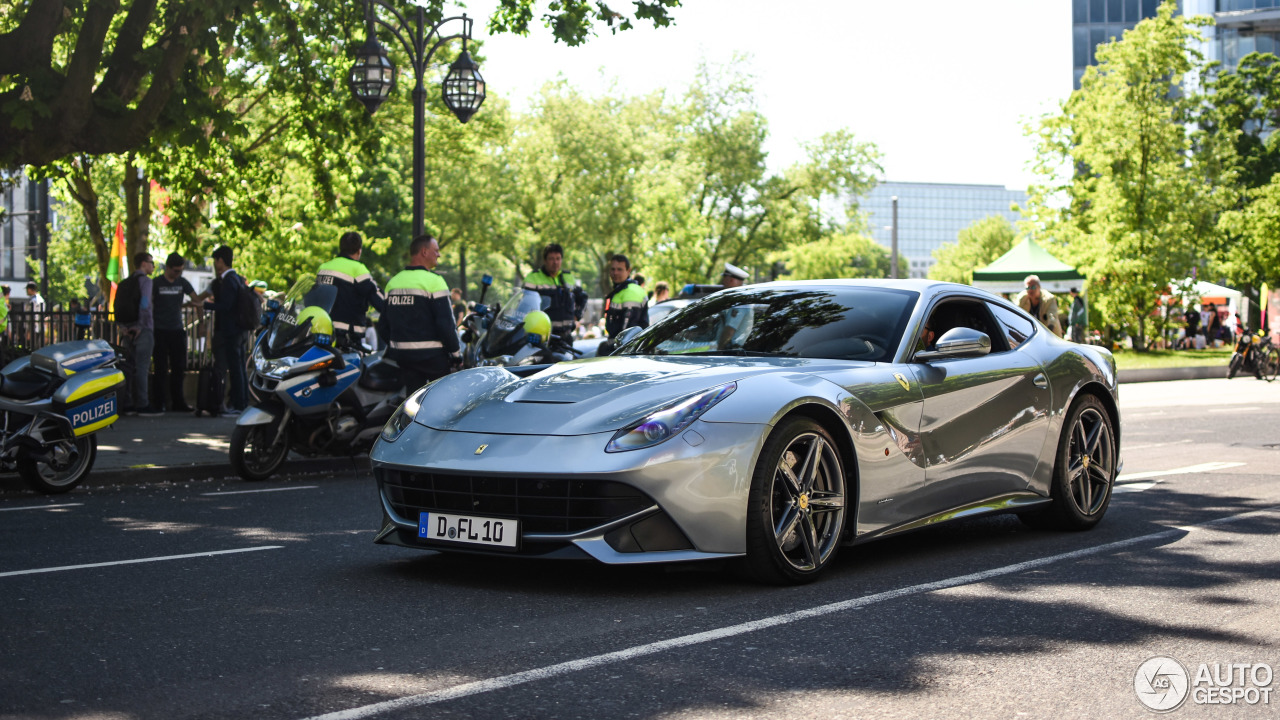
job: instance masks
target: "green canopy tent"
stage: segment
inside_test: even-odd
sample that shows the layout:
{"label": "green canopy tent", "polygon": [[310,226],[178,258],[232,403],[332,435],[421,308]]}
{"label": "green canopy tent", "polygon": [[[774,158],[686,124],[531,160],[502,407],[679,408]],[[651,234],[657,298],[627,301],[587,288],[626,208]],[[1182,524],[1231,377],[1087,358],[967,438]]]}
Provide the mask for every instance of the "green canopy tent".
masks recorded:
{"label": "green canopy tent", "polygon": [[1082,290],[1084,278],[1075,268],[1055,258],[1029,237],[1017,245],[987,267],[974,271],[972,285],[997,294],[1021,292],[1024,288],[1024,280],[1029,275],[1038,275],[1042,287],[1056,294],[1064,294],[1074,287]]}

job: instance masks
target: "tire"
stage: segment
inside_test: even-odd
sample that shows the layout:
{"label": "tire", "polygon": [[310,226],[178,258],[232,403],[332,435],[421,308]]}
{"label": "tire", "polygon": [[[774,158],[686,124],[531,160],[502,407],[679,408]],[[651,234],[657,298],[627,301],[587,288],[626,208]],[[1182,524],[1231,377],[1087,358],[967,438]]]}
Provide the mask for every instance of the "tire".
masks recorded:
{"label": "tire", "polygon": [[1265,379],[1269,382],[1273,382],[1280,373],[1280,350],[1270,347],[1264,356],[1264,362],[1262,372]]}
{"label": "tire", "polygon": [[1228,370],[1228,379],[1233,379],[1239,370],[1242,364],[1242,357],[1239,353],[1235,353],[1231,358]]}
{"label": "tire", "polygon": [[747,540],[746,571],[758,581],[778,585],[807,583],[816,579],[835,557],[843,536],[846,514],[846,481],[839,449],[829,433],[819,424],[808,418],[797,417],[783,422],[771,433],[753,473],[746,520]]}
{"label": "tire", "polygon": [[278,424],[236,425],[230,438],[229,460],[235,472],[246,481],[264,481],[279,470],[288,454],[287,434],[275,447],[266,447],[276,436],[278,429]]}
{"label": "tire", "polygon": [[1119,450],[1111,417],[1100,400],[1092,395],[1081,395],[1073,404],[1067,416],[1058,445],[1051,487],[1052,504],[1046,510],[1021,514],[1021,518],[1031,527],[1070,530],[1087,530],[1098,524],[1109,506],[1116,475]]}
{"label": "tire", "polygon": [[24,452],[17,460],[17,469],[20,475],[32,490],[46,494],[58,494],[68,492],[79,484],[92,468],[96,457],[96,435],[89,435],[78,438],[51,441],[51,461],[39,461]]}

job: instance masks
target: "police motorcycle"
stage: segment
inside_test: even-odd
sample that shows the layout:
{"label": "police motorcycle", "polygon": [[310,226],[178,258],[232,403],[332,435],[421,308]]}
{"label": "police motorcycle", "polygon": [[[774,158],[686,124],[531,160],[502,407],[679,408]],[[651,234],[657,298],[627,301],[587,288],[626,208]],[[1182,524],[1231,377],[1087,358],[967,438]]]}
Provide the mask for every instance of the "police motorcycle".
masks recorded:
{"label": "police motorcycle", "polygon": [[367,353],[356,338],[335,337],[330,313],[338,289],[332,285],[316,284],[313,276],[299,280],[281,301],[263,339],[253,349],[250,385],[256,402],[239,416],[230,440],[229,461],[239,476],[250,481],[264,480],[276,472],[291,451],[307,456],[348,456],[367,452],[403,398],[397,365],[382,359],[382,352]]}
{"label": "police motorcycle", "polygon": [[105,340],[95,339],[52,344],[11,362],[0,371],[0,412],[3,416],[0,432],[0,470],[17,472],[33,490],[49,494],[64,493],[78,485],[91,470],[96,457],[96,432],[114,423],[118,418],[118,392],[123,388],[124,374],[114,367],[117,355]]}
{"label": "police motorcycle", "polygon": [[577,348],[567,339],[550,334],[551,322],[545,311],[550,300],[535,291],[522,288],[514,289],[505,302],[495,307],[486,306],[483,302],[493,278],[486,274],[482,280],[481,297],[472,312],[464,319],[461,337],[463,344],[463,367],[492,366],[524,366],[550,364],[574,359],[589,354]]}

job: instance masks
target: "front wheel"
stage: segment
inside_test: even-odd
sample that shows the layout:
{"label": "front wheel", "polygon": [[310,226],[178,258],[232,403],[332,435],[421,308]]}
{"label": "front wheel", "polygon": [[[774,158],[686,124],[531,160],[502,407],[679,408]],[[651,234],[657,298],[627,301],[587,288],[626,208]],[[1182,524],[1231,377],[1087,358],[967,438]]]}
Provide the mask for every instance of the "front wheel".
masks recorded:
{"label": "front wheel", "polygon": [[840,454],[832,437],[821,425],[810,419],[797,417],[783,423],[774,430],[765,446],[754,472],[748,500],[746,569],[758,580],[774,584],[798,584],[812,581],[831,563],[842,539],[846,514],[846,483]]}
{"label": "front wheel", "polygon": [[1238,353],[1234,353],[1230,360],[1228,371],[1228,379],[1234,378],[1241,366],[1243,361],[1242,356]]}
{"label": "front wheel", "polygon": [[34,457],[26,450],[17,459],[17,469],[20,475],[34,491],[49,494],[58,494],[67,492],[79,484],[92,468],[96,457],[96,436],[88,435],[83,437],[50,441],[41,457]]}
{"label": "front wheel", "polygon": [[229,457],[232,467],[240,477],[248,481],[261,481],[267,479],[279,469],[288,455],[288,445],[287,436],[272,444],[278,435],[279,422],[253,425],[236,425],[231,436]]}
{"label": "front wheel", "polygon": [[1075,530],[1088,530],[1100,522],[1108,507],[1117,471],[1118,447],[1111,416],[1098,397],[1083,394],[1073,404],[1067,416],[1059,443],[1051,486],[1052,503],[1046,510],[1023,514],[1019,516],[1031,526]]}

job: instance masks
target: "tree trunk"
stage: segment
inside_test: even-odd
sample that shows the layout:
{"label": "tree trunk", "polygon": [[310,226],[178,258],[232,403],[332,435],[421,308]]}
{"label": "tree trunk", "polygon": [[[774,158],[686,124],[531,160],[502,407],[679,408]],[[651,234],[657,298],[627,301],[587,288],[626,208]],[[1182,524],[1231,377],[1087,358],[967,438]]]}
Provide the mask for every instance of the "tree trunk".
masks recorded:
{"label": "tree trunk", "polygon": [[126,157],[122,183],[125,199],[125,242],[126,254],[131,272],[135,269],[133,259],[138,253],[148,252],[150,215],[149,208],[150,184],[144,173],[135,164],[135,155],[131,153]]}
{"label": "tree trunk", "polygon": [[98,267],[98,285],[105,297],[109,297],[110,285],[106,275],[110,257],[110,246],[102,226],[99,214],[99,198],[92,184],[91,161],[86,158],[65,177],[66,182],[71,195],[81,207],[94,248]]}

